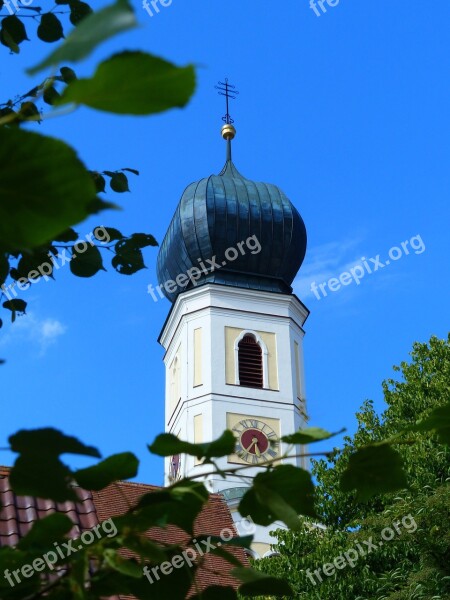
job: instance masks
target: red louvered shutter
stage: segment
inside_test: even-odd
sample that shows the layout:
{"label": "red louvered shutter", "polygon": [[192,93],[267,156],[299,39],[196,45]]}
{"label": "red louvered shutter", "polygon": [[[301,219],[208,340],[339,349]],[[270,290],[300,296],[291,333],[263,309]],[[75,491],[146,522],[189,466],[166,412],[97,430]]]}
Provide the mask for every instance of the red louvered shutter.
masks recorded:
{"label": "red louvered shutter", "polygon": [[263,376],[262,353],[261,348],[252,335],[246,335],[240,342],[238,348],[239,376],[240,385],[248,387],[261,388],[263,387]]}

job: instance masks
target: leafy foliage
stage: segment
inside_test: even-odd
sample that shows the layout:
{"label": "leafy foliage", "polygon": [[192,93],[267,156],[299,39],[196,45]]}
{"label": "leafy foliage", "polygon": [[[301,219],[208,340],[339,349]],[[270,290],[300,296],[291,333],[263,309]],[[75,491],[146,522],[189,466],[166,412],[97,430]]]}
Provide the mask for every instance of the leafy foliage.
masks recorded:
{"label": "leafy foliage", "polygon": [[3,127],[0,131],[0,161],[2,165],[0,176],[0,238],[2,246],[8,250],[31,248],[42,245],[67,228],[83,220],[93,212],[93,205],[96,195],[94,184],[86,169],[73,150],[62,141],[18,129],[11,129]]}
{"label": "leafy foliage", "polygon": [[291,444],[308,444],[322,441],[327,440],[341,433],[346,430],[342,430],[333,434],[320,428],[314,427],[310,427],[302,430],[293,434],[284,436],[280,439],[285,442]]}
{"label": "leafy foliage", "polygon": [[[57,279],[59,269],[69,264],[70,272],[77,277],[84,278],[94,277],[101,270],[106,271],[101,252],[106,252],[108,257],[111,256],[111,266],[121,274],[131,274],[145,267],[142,249],[151,246],[158,246],[152,235],[143,233],[135,233],[130,236],[125,236],[116,229],[102,226],[95,228],[92,234],[88,234],[84,239],[80,239],[77,232],[69,227],[56,236],[53,242],[23,252],[11,250],[3,254],[4,260],[1,273],[3,285],[1,289],[0,297],[8,298],[2,305],[4,309],[11,311],[11,318],[14,323],[16,316],[26,314],[27,302],[17,297],[18,291],[25,291],[41,280]],[[133,262],[127,268],[120,268],[125,260]]]}
{"label": "leafy foliage", "polygon": [[178,437],[170,433],[160,434],[149,448],[150,452],[162,456],[169,456],[181,453],[197,457],[197,459],[203,459],[203,462],[211,462],[212,458],[224,456],[234,452],[236,441],[232,432],[227,429],[218,440],[209,443],[193,444],[179,440]]}
{"label": "leafy foliage", "polygon": [[25,27],[22,21],[15,15],[10,15],[2,19],[0,29],[0,42],[9,48],[12,52],[17,53],[20,51],[19,46],[22,42],[28,39]]}
{"label": "leafy foliage", "polygon": [[[304,594],[297,576],[311,559],[326,558],[363,534],[378,534],[389,521],[409,511],[421,516],[420,552],[401,538],[359,564],[346,583],[334,578],[331,597],[326,584],[319,597],[343,598],[365,592],[400,599],[403,592],[444,593],[448,566],[448,486],[448,451],[437,444],[448,441],[449,406],[442,403],[444,384],[448,393],[448,346],[432,339],[429,347],[415,347],[415,365],[402,365],[405,382],[389,382],[384,389],[389,408],[381,421],[368,403],[359,417],[361,426],[354,438],[347,438],[342,452],[324,453],[329,462],[314,463],[319,492],[316,496],[311,474],[286,462],[297,452],[305,456],[304,445],[329,439],[333,434],[312,427],[283,437],[289,451],[276,461],[265,462],[242,499],[239,510],[264,526],[282,520],[299,533],[280,533],[280,561],[270,563],[266,574],[246,567],[229,551],[219,546],[213,551],[234,567],[233,573],[242,583],[239,592],[242,596]],[[14,289],[26,290],[35,281],[50,279],[67,262],[76,277],[91,277],[104,270],[102,248],[113,254],[111,265],[121,274],[130,275],[145,267],[143,249],[158,245],[152,234],[134,233],[126,237],[116,228],[98,227],[82,241],[73,228],[89,216],[115,206],[97,195],[105,192],[107,179],[113,193],[129,192],[128,173],[139,174],[129,167],[111,171],[90,171],[65,142],[21,129],[22,123],[45,121],[44,109],[38,107],[41,99],[51,112],[68,103],[123,114],[147,115],[185,105],[195,90],[194,67],[178,67],[163,59],[137,51],[116,54],[100,64],[91,78],[79,79],[68,63],[80,62],[105,40],[138,24],[128,0],[120,0],[96,12],[82,0],[56,0],[57,11],[19,5],[35,23],[37,39],[47,44],[63,40],[59,47],[29,71],[30,75],[48,68],[61,69],[30,91],[0,105],[0,282],[4,309],[11,312],[12,321],[28,307]],[[210,497],[205,486],[194,477],[143,496],[115,521],[116,533],[85,545],[76,543],[76,552],[59,557],[54,550],[58,543],[69,546],[71,521],[63,515],[53,515],[36,523],[16,548],[0,547],[0,573],[21,571],[31,564],[40,566],[14,585],[0,577],[0,598],[7,600],[35,598],[91,600],[120,594],[148,598],[150,592],[144,569],[170,562],[187,548],[144,536],[156,528],[176,527],[186,534],[188,547],[194,544],[194,523]],[[10,449],[19,455],[9,477],[14,493],[58,501],[77,501],[76,484],[99,492],[119,480],[135,477],[139,459],[127,452],[112,456],[83,469],[73,470],[61,458],[67,453],[102,459],[97,449],[49,427],[17,433],[10,437]],[[249,467],[242,466],[222,471],[216,468],[215,459],[232,454],[236,442],[229,430],[218,439],[204,444],[192,444],[169,434],[159,435],[149,449],[162,457],[182,452],[199,458],[212,469],[211,474],[223,477]],[[151,589],[152,598],[184,598],[192,591],[201,561],[197,559],[169,577],[160,578]],[[15,54],[29,37],[21,14],[1,15],[0,42]],[[237,598],[235,589],[212,586],[196,597]],[[60,14],[66,15],[75,29],[66,35]],[[318,517],[329,527],[325,530],[312,526],[309,519]],[[228,540],[228,545],[250,544],[249,538]],[[50,564],[41,559],[51,553],[56,557]],[[409,485],[400,498],[391,494]],[[318,597],[312,587],[310,598]]]}
{"label": "leafy foliage", "polygon": [[239,506],[240,513],[251,517],[255,523],[266,526],[278,520],[284,521],[292,529],[297,529],[300,525],[298,514],[315,516],[314,501],[314,487],[308,472],[290,465],[282,465],[259,474],[254,479],[252,488],[246,492]]}
{"label": "leafy foliage", "polygon": [[[114,517],[115,535],[90,544],[89,549],[75,543],[74,547],[78,548],[76,556],[56,557],[53,565],[42,566],[45,573],[65,564],[70,565],[58,583],[61,593],[68,597],[78,598],[74,590],[84,588],[87,579],[91,590],[89,598],[121,593],[132,594],[140,598],[148,598],[149,584],[143,574],[144,566],[158,565],[182,553],[185,547],[153,541],[142,537],[143,533],[154,527],[176,526],[192,537],[195,520],[210,497],[203,483],[184,479],[167,488],[145,494],[121,516]],[[99,457],[98,450],[83,444],[75,438],[52,429],[20,431],[10,438],[11,449],[19,454],[10,476],[11,485],[16,493],[48,498],[59,502],[77,499],[73,486],[74,481],[88,489],[100,491],[118,479],[134,477],[137,471],[138,461],[132,453],[125,453],[107,458],[90,467],[74,471],[61,461],[61,455],[68,453]],[[58,541],[62,544],[73,523],[64,515],[53,515],[48,518],[37,522],[15,551],[8,547],[0,549],[0,571],[18,565],[29,564],[53,548]],[[220,556],[235,566],[234,575],[243,582],[241,593],[246,596],[254,596],[264,589],[276,595],[283,595],[291,591],[287,583],[272,576],[267,576],[247,568],[233,555],[221,548],[216,548]],[[192,586],[199,563],[194,562],[174,577],[161,579],[151,589],[157,598],[169,592],[173,598],[184,598]],[[37,577],[12,587],[0,580],[0,592],[5,599],[20,597],[30,592],[30,581],[34,583],[34,591],[40,587]],[[234,443],[230,446],[228,438],[231,433],[227,432],[223,437],[203,447],[202,456],[222,456],[233,450]],[[124,559],[119,550],[125,547],[141,558],[139,563],[134,559]],[[88,557],[95,557],[100,567],[89,577]],[[225,543],[233,545],[249,544],[252,538],[232,538]],[[154,445],[157,449],[160,444],[167,448],[167,441],[156,440]],[[224,597],[229,597],[231,590],[224,589]],[[189,450],[185,442],[173,442],[178,444]],[[190,543],[202,541],[200,536]],[[78,572],[79,560],[83,565]],[[216,597],[222,597],[222,590]]]}
{"label": "leafy foliage", "polygon": [[[319,527],[308,519],[303,519],[300,532],[276,531],[278,557],[257,562],[256,566],[266,572],[286,579],[294,589],[296,598],[331,600],[343,600],[349,597],[377,600],[447,599],[450,592],[450,485],[450,448],[439,443],[448,443],[447,435],[450,412],[448,401],[448,383],[450,379],[450,339],[442,340],[432,337],[428,344],[415,344],[412,353],[412,361],[393,368],[402,375],[400,380],[388,379],[383,385],[387,408],[381,417],[376,414],[371,402],[365,402],[358,415],[358,429],[353,437],[347,437],[342,451],[335,450],[327,460],[313,461],[313,474],[317,477],[316,504],[322,523],[327,527]],[[354,564],[343,566],[336,558],[351,550],[357,552]],[[394,531],[391,540],[382,542],[385,529]],[[330,563],[334,573],[328,576],[322,569]],[[368,552],[367,540],[372,540],[376,548]],[[405,488],[391,493],[390,485]],[[366,552],[364,556],[358,551],[357,542]],[[321,580],[313,572],[318,569]]]}
{"label": "leafy foliage", "polygon": [[24,17],[31,17],[32,24],[36,24],[36,34],[38,39],[47,43],[54,43],[64,37],[64,28],[61,18],[67,16],[72,25],[77,25],[87,16],[93,12],[91,7],[86,3],[79,0],[55,1],[56,5],[61,5],[66,10],[55,10],[55,6],[49,11],[44,13],[41,6],[24,5],[20,0],[9,0],[9,2],[0,2],[0,9],[5,10],[0,15],[1,19],[0,32],[0,42],[9,49],[11,53],[20,53],[20,43],[29,40],[27,28],[24,21]]}
{"label": "leafy foliage", "polygon": [[[74,81],[68,86],[58,104],[74,103],[86,105],[96,109],[121,114],[129,114],[142,115],[161,112],[173,107],[182,107],[186,105],[195,88],[195,72],[193,67],[177,68],[171,63],[142,52],[123,52],[114,56],[100,64],[93,78]],[[127,86],[118,86],[117,82],[123,80],[127,81]]]}
{"label": "leafy foliage", "polygon": [[53,106],[60,99],[61,94],[58,88],[62,90],[64,85],[76,79],[76,75],[74,71],[68,67],[60,67],[60,74],[45,78],[42,83],[34,87],[25,93],[0,104],[0,123],[9,126],[19,126],[25,122],[36,121],[41,124],[43,116],[43,109],[38,107],[37,102],[41,99],[48,105]]}
{"label": "leafy foliage", "polygon": [[[235,567],[231,573],[242,582],[239,591],[241,597],[276,596],[342,600],[348,596],[397,599],[428,598],[425,594],[431,591],[436,599],[443,599],[447,589],[450,528],[447,517],[450,497],[449,487],[440,483],[432,490],[414,496],[406,492],[393,498],[381,513],[377,511],[368,514],[357,526],[320,528],[306,517],[314,515],[314,487],[309,473],[291,465],[268,463],[255,478],[239,506],[240,514],[248,514],[257,523],[268,525],[282,519],[296,532],[283,530],[277,533],[279,557],[257,563],[257,569],[250,569],[219,545],[213,551]],[[114,518],[115,534],[85,547],[81,543],[75,557],[59,558],[46,572],[57,566],[70,565],[58,582],[58,594],[66,598],[95,598],[117,594],[130,594],[143,599],[148,597],[149,589],[144,569],[168,563],[187,548],[141,536],[153,528],[177,526],[191,538],[189,544],[199,543],[202,538],[192,539],[195,521],[209,497],[205,485],[193,479],[182,480],[167,488],[145,494],[121,516]],[[99,491],[118,480],[135,476],[138,464],[136,457],[130,453],[115,455],[87,468],[74,471],[61,461],[61,454],[75,453],[99,458],[98,450],[55,430],[20,431],[10,438],[11,449],[19,454],[9,479],[16,493],[38,496],[59,501],[76,499],[72,482]],[[10,548],[0,548],[0,570],[20,568],[63,541],[71,526],[66,517],[54,515],[37,523],[14,551]],[[149,449],[164,457],[176,452],[188,453],[210,462],[233,451],[234,443],[231,432],[225,432],[220,438],[208,444],[190,444],[168,434],[159,435]],[[159,579],[151,589],[152,597],[184,598],[192,587],[200,562],[194,559],[175,575]],[[40,589],[40,578],[32,578],[11,589],[0,580],[0,592],[5,600],[23,597]],[[204,597],[238,598],[234,588],[213,588],[205,590]],[[386,458],[376,452],[371,459],[376,470]],[[252,539],[229,539],[227,544],[247,546]],[[131,549],[140,560],[124,558],[120,548]],[[94,557],[99,567],[89,575],[89,561]],[[312,574],[319,564],[323,569],[315,582]],[[382,493],[382,483],[375,481],[374,485]],[[89,590],[86,596],[79,596],[80,590]],[[411,541],[417,531],[420,541]],[[319,490],[323,490],[324,483],[319,478]],[[387,442],[373,447],[389,447]],[[436,425],[431,411],[430,424]],[[351,460],[346,468],[352,473]],[[381,538],[390,543],[378,544]]]}
{"label": "leafy foliage", "polygon": [[398,452],[388,445],[383,444],[364,447],[358,450],[349,457],[348,467],[341,477],[341,487],[343,491],[357,490],[357,499],[363,501],[372,497],[375,491],[378,493],[395,491],[401,487],[406,487],[407,483],[402,467],[402,461]]}
{"label": "leafy foliage", "polygon": [[[58,65],[65,62],[79,62],[88,56],[100,43],[117,34],[137,26],[137,22],[133,11],[127,0],[117,0],[115,3],[91,14],[86,8],[80,11],[80,6],[86,4],[81,2],[71,3],[75,8],[70,14],[78,27],[70,33],[63,45],[53,52],[39,64],[27,71],[32,75],[46,68]],[[80,18],[84,10],[84,18]],[[73,11],[77,15],[72,16]]]}
{"label": "leafy foliage", "polygon": [[[115,206],[97,195],[106,191],[107,177],[111,191],[119,193],[129,192],[128,172],[138,176],[138,171],[128,167],[114,171],[89,171],[77,157],[76,152],[63,142],[27,131],[21,131],[19,125],[29,121],[41,121],[46,116],[37,104],[41,98],[48,107],[54,108],[64,102],[84,103],[91,106],[120,113],[149,114],[185,105],[195,89],[195,75],[192,67],[179,68],[168,62],[141,52],[125,52],[111,58],[100,65],[93,80],[80,80],[69,66],[60,67],[59,74],[45,78],[41,84],[0,106],[0,158],[4,167],[0,176],[0,286],[4,285],[0,298],[5,300],[3,307],[10,310],[13,322],[18,314],[25,314],[26,302],[17,297],[17,288],[23,291],[39,279],[53,277],[58,267],[54,258],[59,258],[57,241],[72,242],[77,238],[64,238],[64,233],[90,215]],[[78,62],[87,56],[104,40],[137,25],[134,13],[127,0],[119,0],[95,13],[87,4],[78,0],[60,1],[56,3],[70,13],[70,22],[78,26],[67,37],[59,48],[31,72],[66,61]],[[78,277],[91,277],[105,269],[100,251],[104,247],[112,251],[112,266],[119,274],[130,275],[145,268],[143,248],[158,245],[151,234],[137,233],[127,237],[114,230],[113,247],[90,244],[87,248],[78,244],[62,247],[63,253],[69,252],[70,271]],[[34,7],[35,19],[39,22],[37,34],[40,39],[55,41],[62,36],[62,28],[55,11],[41,14],[41,8]],[[3,18],[2,25],[16,45],[26,40],[26,31],[19,15]],[[126,86],[120,85],[124,79],[133,83]],[[7,282],[8,274],[13,281]]]}

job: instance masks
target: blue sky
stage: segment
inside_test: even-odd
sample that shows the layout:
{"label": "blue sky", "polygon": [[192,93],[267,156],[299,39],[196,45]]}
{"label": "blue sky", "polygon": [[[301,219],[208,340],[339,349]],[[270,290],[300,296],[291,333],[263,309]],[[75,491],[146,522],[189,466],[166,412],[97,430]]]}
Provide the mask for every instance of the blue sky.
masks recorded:
{"label": "blue sky", "polygon": [[[295,291],[312,312],[306,324],[305,361],[308,406],[312,424],[335,430],[345,426],[354,431],[356,410],[367,397],[382,407],[381,383],[408,354],[414,340],[425,341],[433,334],[446,337],[449,299],[448,255],[450,128],[449,23],[450,4],[379,2],[372,0],[342,0],[318,18],[305,0],[280,2],[175,0],[151,18],[138,2],[133,3],[142,27],[102,45],[89,60],[75,67],[79,76],[89,75],[98,61],[121,49],[143,49],[181,64],[194,63],[198,66],[198,90],[187,108],[148,118],[120,117],[87,109],[33,127],[40,132],[62,138],[75,147],[89,168],[101,170],[128,167],[140,169],[140,177],[130,176],[131,194],[107,196],[123,205],[123,212],[108,212],[77,227],[81,238],[99,224],[116,227],[125,233],[146,231],[161,241],[184,188],[190,182],[221,170],[226,154],[220,131],[224,105],[213,86],[227,75],[241,93],[231,107],[238,133],[233,150],[236,165],[247,178],[274,183],[283,189],[303,216],[309,236],[307,257],[295,283]],[[166,299],[155,303],[146,292],[148,283],[156,284],[156,249],[145,251],[148,269],[130,277],[120,276],[110,267],[91,280],[76,279],[61,268],[56,282],[40,282],[21,296],[29,303],[29,314],[0,331],[0,356],[8,360],[0,372],[0,446],[5,446],[8,435],[21,428],[55,426],[99,447],[104,455],[132,449],[142,461],[138,480],[162,484],[162,461],[149,455],[145,447],[164,427],[164,382],[163,351],[156,341],[170,306]],[[39,83],[22,72],[52,48],[49,44],[23,43],[20,56],[11,56],[1,47],[0,85],[2,101]],[[323,283],[376,256],[385,263],[389,250],[418,235],[425,250],[404,254],[386,266],[319,299],[311,292],[311,282]],[[3,452],[0,463],[10,464],[14,456]]]}

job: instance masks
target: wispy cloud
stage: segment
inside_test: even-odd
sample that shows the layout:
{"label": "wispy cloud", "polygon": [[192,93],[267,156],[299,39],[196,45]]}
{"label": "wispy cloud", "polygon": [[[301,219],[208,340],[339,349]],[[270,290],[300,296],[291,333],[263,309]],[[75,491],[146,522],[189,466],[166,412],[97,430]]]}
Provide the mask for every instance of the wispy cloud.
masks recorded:
{"label": "wispy cloud", "polygon": [[358,263],[361,255],[358,249],[363,239],[362,236],[356,238],[339,241],[331,242],[314,247],[308,249],[306,260],[293,284],[294,292],[301,298],[305,298],[312,295],[311,286],[313,282],[320,283],[328,280],[332,277],[336,277],[341,273]]}
{"label": "wispy cloud", "polygon": [[17,318],[14,324],[12,324],[7,333],[0,338],[0,345],[4,347],[12,343],[22,343],[26,342],[37,346],[40,356],[44,355],[47,350],[51,345],[55,344],[60,337],[66,333],[67,327],[59,320],[52,318],[38,318],[33,312]]}
{"label": "wispy cloud", "polygon": [[[421,254],[426,250],[426,246],[420,235],[415,235],[408,239],[400,242],[385,251],[370,256],[361,246],[361,242],[364,238],[347,239],[341,242],[328,243],[311,249],[307,255],[307,259],[294,284],[294,290],[298,296],[305,298],[314,295],[318,300],[344,288],[351,290],[359,289],[362,279],[377,273],[377,277],[371,278],[372,285],[379,289],[390,287],[402,277],[401,272],[385,269],[403,257]],[[343,301],[354,296],[348,293],[340,295]]]}
{"label": "wispy cloud", "polygon": [[38,340],[41,345],[46,347],[51,344],[55,343],[57,339],[65,333],[67,329],[61,322],[55,319],[48,318],[43,321],[37,325],[36,332]]}

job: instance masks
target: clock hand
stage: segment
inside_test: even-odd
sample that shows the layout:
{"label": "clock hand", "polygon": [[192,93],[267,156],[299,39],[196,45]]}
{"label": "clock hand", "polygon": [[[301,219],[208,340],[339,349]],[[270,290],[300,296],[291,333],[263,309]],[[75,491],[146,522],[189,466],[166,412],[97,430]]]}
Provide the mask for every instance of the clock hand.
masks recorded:
{"label": "clock hand", "polygon": [[246,451],[250,453],[253,447],[254,445],[255,447],[255,454],[258,456],[260,456],[260,451],[258,445],[258,440],[255,436],[252,440],[252,443],[246,449]]}
{"label": "clock hand", "polygon": [[259,441],[258,438],[253,438],[253,441],[255,445],[255,455],[259,457],[261,455],[260,450],[258,445]]}
{"label": "clock hand", "polygon": [[255,444],[255,441],[252,441],[251,445],[244,449],[248,452],[250,452]]}

